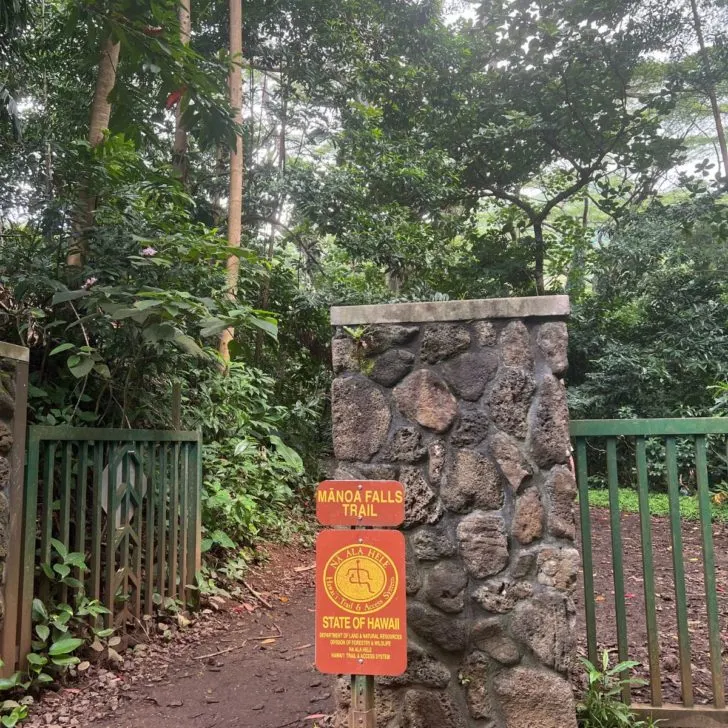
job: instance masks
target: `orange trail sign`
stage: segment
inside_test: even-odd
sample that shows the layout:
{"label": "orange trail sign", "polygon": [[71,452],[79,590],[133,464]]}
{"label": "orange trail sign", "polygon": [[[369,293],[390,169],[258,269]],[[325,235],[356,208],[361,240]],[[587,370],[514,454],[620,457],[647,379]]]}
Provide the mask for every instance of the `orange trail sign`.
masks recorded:
{"label": "orange trail sign", "polygon": [[404,521],[404,486],[396,481],[353,480],[351,481],[324,481],[318,485],[316,493],[316,511],[318,520],[322,525],[341,526],[398,526]]}
{"label": "orange trail sign", "polygon": [[402,674],[407,666],[406,600],[405,591],[405,544],[403,535],[399,531],[370,530],[324,531],[318,535],[316,546],[316,667],[320,672],[333,674],[384,675],[392,676]]}

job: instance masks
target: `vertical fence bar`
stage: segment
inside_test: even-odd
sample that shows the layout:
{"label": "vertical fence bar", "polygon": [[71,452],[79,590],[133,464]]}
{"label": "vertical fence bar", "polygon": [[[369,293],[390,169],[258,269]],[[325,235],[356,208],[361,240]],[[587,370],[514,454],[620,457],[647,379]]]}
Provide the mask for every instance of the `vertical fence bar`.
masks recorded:
{"label": "vertical fence bar", "polygon": [[199,523],[199,500],[200,494],[199,487],[199,462],[200,454],[198,441],[190,444],[190,455],[187,485],[188,491],[188,514],[187,518],[188,550],[188,563],[187,584],[194,585],[200,568],[199,562],[200,558],[197,544],[200,530]]}
{"label": "vertical fence bar", "polygon": [[[606,444],[607,448],[607,471],[610,511],[610,527],[612,550],[613,575],[618,651],[618,657],[620,662],[628,660],[628,643],[623,558],[623,549],[621,533],[621,514],[619,501],[617,451],[617,440],[613,437],[609,437]],[[629,684],[625,683],[622,689],[622,697],[625,703],[629,704],[631,700],[631,690]]]}
{"label": "vertical fence bar", "polygon": [[107,502],[107,539],[106,550],[107,554],[106,573],[106,607],[110,613],[106,615],[107,627],[114,627],[116,584],[116,527],[117,487],[117,465],[116,448],[110,442],[108,452],[108,479]]}
{"label": "vertical fence bar", "polygon": [[134,610],[134,615],[138,620],[142,618],[141,595],[143,584],[142,561],[142,551],[144,547],[144,492],[143,485],[144,471],[143,466],[146,447],[145,443],[137,442],[135,448],[137,455],[134,461],[134,487],[133,491],[135,503],[134,512],[134,519],[135,527],[132,532],[132,537],[135,543],[134,560],[135,589]]}
{"label": "vertical fence bar", "polygon": [[97,440],[93,445],[92,503],[92,519],[90,593],[92,599],[102,600],[101,586],[102,556],[102,494],[101,485],[104,466],[105,443]]}
{"label": "vertical fence bar", "polygon": [[694,704],[691,665],[691,659],[690,638],[688,624],[687,605],[681,525],[679,482],[677,463],[676,441],[674,436],[667,436],[666,441],[666,460],[672,546],[672,553],[675,588],[682,694],[683,706],[692,708]]}
{"label": "vertical fence bar", "polygon": [[[84,562],[85,560],[86,523],[87,467],[88,469],[88,451],[89,445],[88,441],[83,441],[79,443],[79,456],[75,498],[76,502],[74,544],[74,550],[79,553],[84,554]],[[84,578],[84,574],[81,568],[77,569],[76,578],[81,582]]]}
{"label": "vertical fence bar", "polygon": [[696,473],[702,536],[704,579],[708,620],[712,683],[713,689],[713,703],[715,708],[722,709],[726,706],[721,654],[722,650],[717,592],[714,545],[713,541],[711,509],[705,436],[697,436],[695,440],[696,448]]}
{"label": "vertical fence bar", "polygon": [[[56,442],[49,441],[45,443],[43,465],[43,485],[42,508],[40,515],[41,522],[40,564],[51,564],[51,543],[53,523],[54,486],[55,464]],[[48,594],[48,584],[44,581],[41,595],[47,598]]]}
{"label": "vertical fence bar", "polygon": [[122,481],[121,486],[119,544],[121,548],[119,575],[119,583],[121,587],[121,597],[123,601],[123,611],[129,610],[130,592],[129,586],[130,564],[130,534],[131,506],[130,495],[131,491],[130,474],[130,453],[126,447],[121,460],[122,468]]}
{"label": "vertical fence bar", "polygon": [[152,615],[153,605],[155,562],[155,500],[157,496],[159,484],[158,473],[156,465],[156,456],[155,443],[151,442],[148,446],[142,469],[143,473],[142,477],[146,477],[146,533],[145,584],[144,614]]}
{"label": "vertical fence bar", "polygon": [[167,443],[161,443],[159,450],[159,489],[158,512],[158,554],[157,561],[158,569],[157,590],[163,601],[165,594],[165,583],[166,579],[165,566],[167,562],[167,475],[168,451]]}
{"label": "vertical fence bar", "polygon": [[585,438],[576,438],[576,455],[577,481],[579,493],[580,527],[581,532],[584,587],[584,603],[587,635],[588,657],[593,664],[597,664],[596,605],[595,601],[592,547],[591,522],[588,494],[588,464]]}
{"label": "vertical fence bar", "polygon": [[[71,549],[70,536],[71,506],[71,494],[73,482],[73,446],[72,442],[68,441],[63,444],[62,454],[60,503],[59,520],[59,540],[67,549]],[[64,583],[61,588],[61,601],[65,603],[68,601],[68,588]]]}
{"label": "vertical fence bar", "polygon": [[659,636],[656,613],[655,583],[653,561],[653,554],[649,500],[649,481],[647,463],[645,437],[636,437],[636,455],[641,541],[646,625],[647,629],[651,700],[653,706],[658,707],[662,706],[662,698],[659,647]]}
{"label": "vertical fence bar", "polygon": [[24,535],[22,547],[22,589],[20,603],[20,614],[18,635],[19,659],[19,664],[22,670],[25,662],[25,656],[31,651],[32,631],[32,603],[34,596],[34,580],[36,557],[36,528],[38,504],[38,490],[40,447],[40,440],[33,428],[30,428],[24,512]]}
{"label": "vertical fence bar", "polygon": [[186,582],[187,576],[187,531],[189,524],[187,519],[188,511],[189,463],[188,464],[189,447],[189,443],[182,443],[180,449],[180,454],[181,458],[180,465],[181,476],[180,499],[180,532],[179,537],[180,541],[179,586],[179,599],[186,605],[187,595]]}
{"label": "vertical fence bar", "polygon": [[180,449],[179,443],[175,443],[173,447],[171,469],[171,485],[169,519],[170,523],[169,544],[169,572],[168,593],[170,597],[174,598],[177,594],[178,537],[179,497],[179,471]]}
{"label": "vertical fence bar", "polygon": [[25,457],[27,414],[27,399],[29,364],[27,360],[28,354],[27,350],[16,351],[15,372],[15,408],[12,421],[13,431],[13,444],[10,461],[10,480],[7,492],[9,517],[8,530],[10,547],[7,551],[4,588],[5,598],[4,622],[0,630],[2,638],[1,655],[5,664],[0,670],[0,677],[8,677],[14,672],[17,660],[19,600],[23,581],[23,567],[21,542],[23,535],[23,511],[25,499]]}

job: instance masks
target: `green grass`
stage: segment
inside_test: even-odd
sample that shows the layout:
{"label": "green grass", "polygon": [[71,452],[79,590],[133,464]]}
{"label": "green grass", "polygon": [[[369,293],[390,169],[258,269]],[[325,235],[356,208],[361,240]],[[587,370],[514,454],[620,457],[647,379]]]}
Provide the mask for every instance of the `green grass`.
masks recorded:
{"label": "green grass", "polygon": [[[620,510],[625,513],[639,513],[639,505],[637,491],[630,489],[619,489],[619,496]],[[666,493],[649,493],[650,514],[660,516],[669,516],[669,501]],[[699,508],[696,496],[680,496],[680,515],[687,520],[699,520]],[[609,508],[609,495],[607,489],[589,489],[589,506]],[[728,523],[728,502],[720,505],[711,503],[713,520],[724,523]]]}

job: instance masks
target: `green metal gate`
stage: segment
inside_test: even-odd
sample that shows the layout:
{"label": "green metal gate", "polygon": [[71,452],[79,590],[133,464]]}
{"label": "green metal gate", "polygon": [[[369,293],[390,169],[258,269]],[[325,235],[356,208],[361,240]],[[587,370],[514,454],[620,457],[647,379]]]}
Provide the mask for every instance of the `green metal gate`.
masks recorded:
{"label": "green metal gate", "polygon": [[[710,494],[711,477],[718,477],[708,464],[711,453],[722,467],[722,477],[726,478],[728,418],[695,418],[687,419],[584,420],[571,422],[571,434],[575,444],[581,530],[588,654],[591,661],[596,661],[601,636],[597,634],[596,603],[588,481],[590,474],[606,463],[617,645],[619,661],[630,659],[619,492],[619,486],[636,485],[639,501],[639,515],[646,630],[648,645],[651,705],[633,705],[635,712],[662,720],[659,725],[686,728],[728,725],[722,664],[721,623],[718,605]],[[694,697],[680,506],[680,471],[678,461],[678,445],[683,462],[688,455],[691,459],[700,516],[705,607],[709,639],[712,704],[696,706]],[[655,588],[651,521],[648,499],[649,488],[656,485],[656,479],[668,492],[671,545],[682,704],[663,705],[660,668],[660,649]],[[664,477],[650,477],[648,469],[648,445],[654,449],[655,443],[664,448]],[[630,691],[625,689],[622,699],[631,703]]]}
{"label": "green metal gate", "polygon": [[22,565],[17,629],[18,663],[30,651],[32,630],[31,607],[33,598],[44,591],[43,565],[50,567],[53,557],[52,539],[57,539],[70,551],[84,553],[89,570],[84,577],[86,595],[99,600],[109,609],[108,624],[118,626],[152,613],[155,594],[186,601],[200,566],[200,542],[201,434],[195,432],[98,429],[35,426],[29,428],[22,547]]}

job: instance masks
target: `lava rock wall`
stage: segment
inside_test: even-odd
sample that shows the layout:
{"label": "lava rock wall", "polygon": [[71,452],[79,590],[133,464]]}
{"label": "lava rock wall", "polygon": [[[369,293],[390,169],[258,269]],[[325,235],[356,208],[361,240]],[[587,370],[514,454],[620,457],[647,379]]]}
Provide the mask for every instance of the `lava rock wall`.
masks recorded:
{"label": "lava rock wall", "polygon": [[[334,379],[332,387],[333,437],[338,479],[398,479],[406,488],[406,517],[409,666],[404,676],[377,679],[378,728],[576,728],[573,697],[565,676],[575,653],[573,590],[579,565],[573,508],[577,485],[569,468],[568,411],[562,377],[567,369],[567,299],[563,297],[338,308],[332,310]],[[339,726],[347,726],[348,681],[342,678],[337,694]]]}
{"label": "lava rock wall", "polygon": [[10,532],[10,502],[9,497],[12,468],[11,452],[14,444],[13,425],[16,404],[15,399],[15,361],[0,356],[0,632],[4,624],[5,612],[4,589],[5,584],[6,562],[8,555]]}

